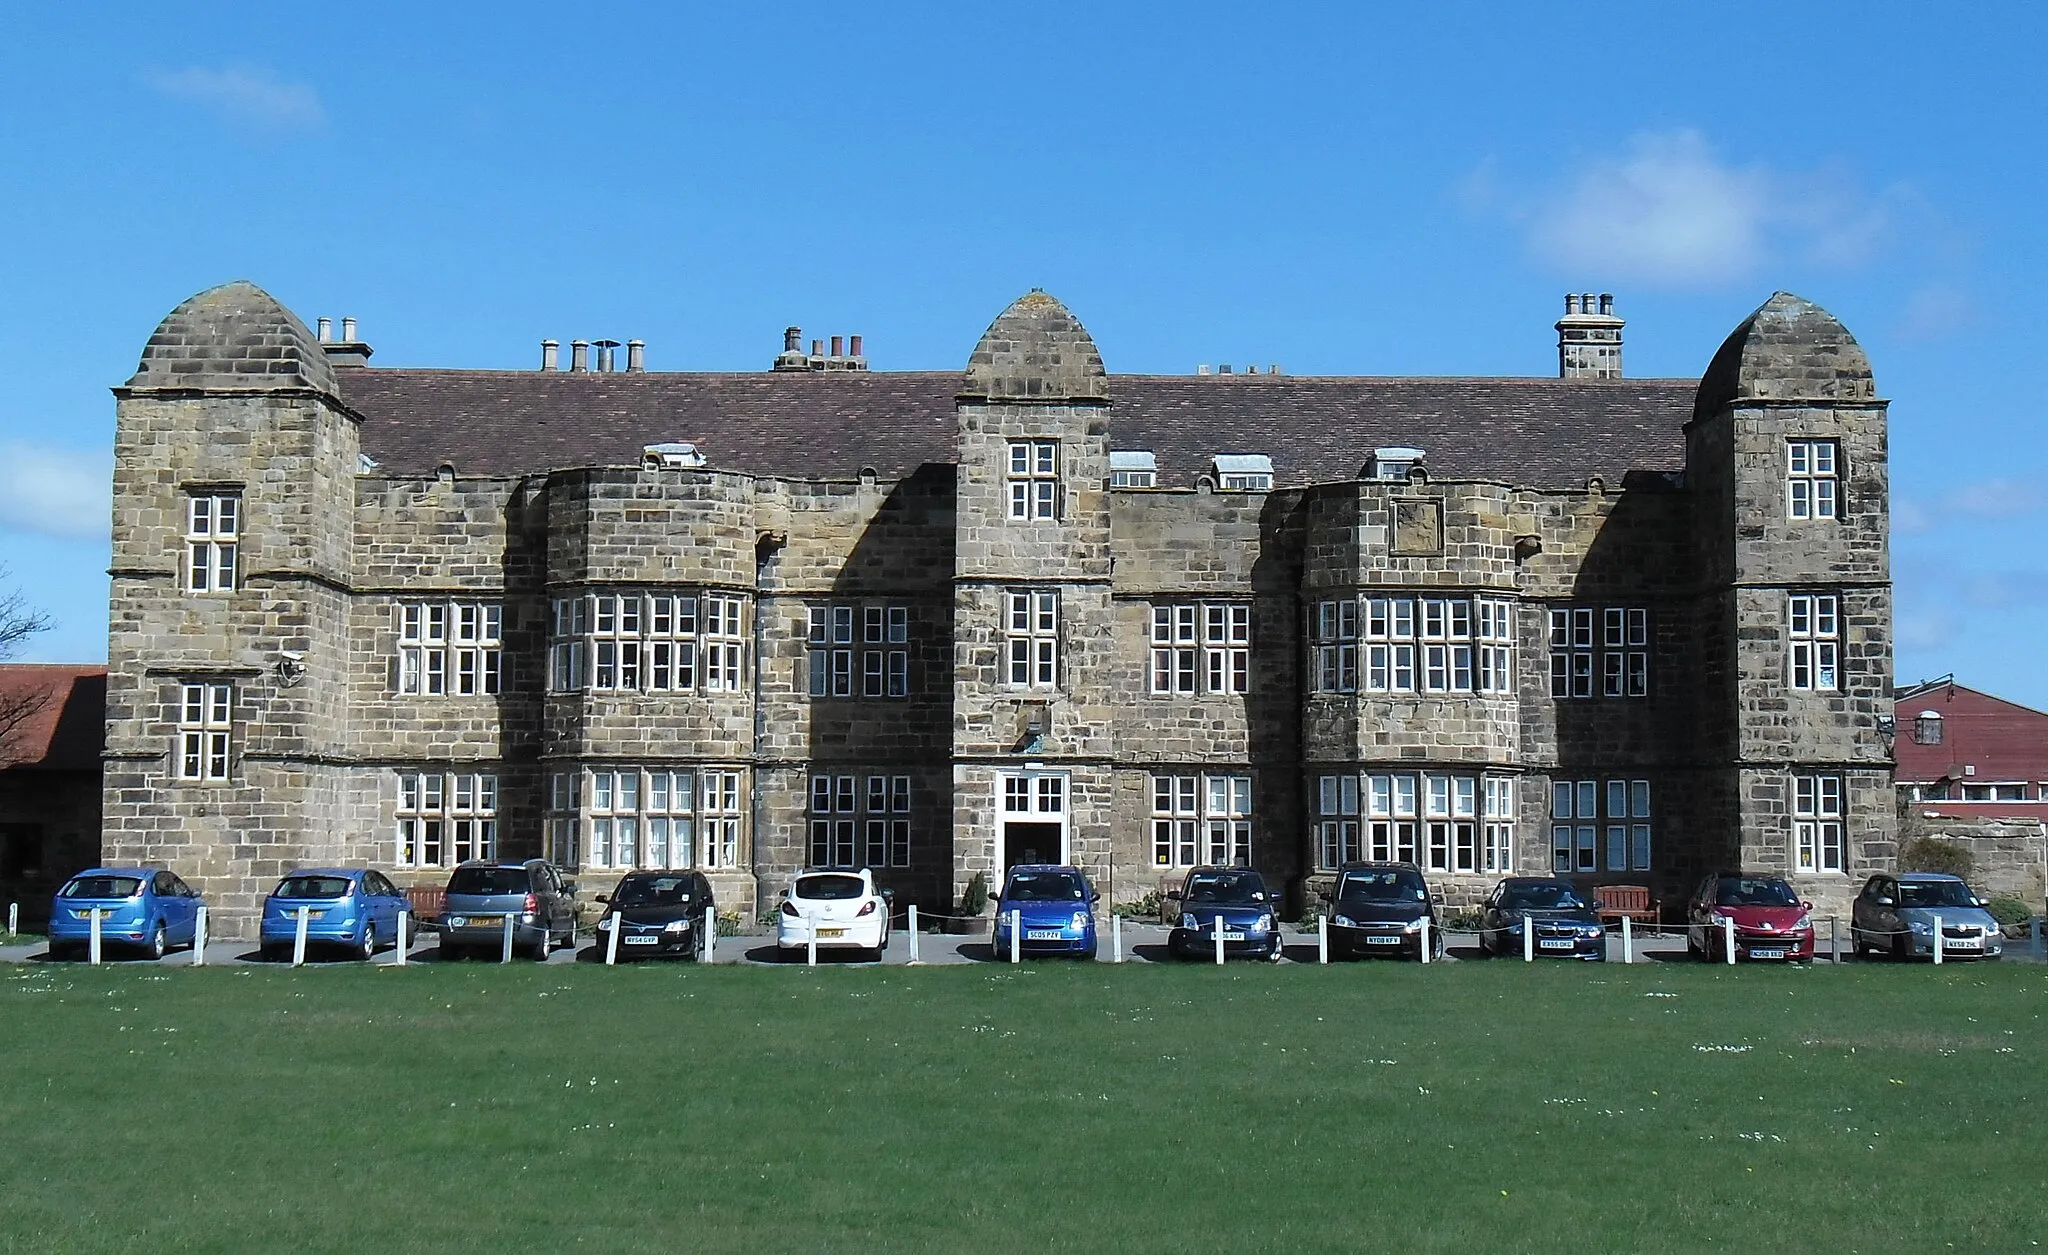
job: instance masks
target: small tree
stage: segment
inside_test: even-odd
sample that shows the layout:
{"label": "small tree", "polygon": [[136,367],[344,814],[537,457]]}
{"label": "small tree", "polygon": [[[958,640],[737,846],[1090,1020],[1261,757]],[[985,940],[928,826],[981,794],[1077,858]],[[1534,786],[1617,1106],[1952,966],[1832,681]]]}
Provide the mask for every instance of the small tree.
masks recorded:
{"label": "small tree", "polygon": [[1899,858],[1899,868],[1902,872],[1913,871],[1954,875],[1967,881],[1971,878],[1974,870],[1974,856],[1969,847],[1961,842],[1937,836],[1919,836],[1902,846]]}

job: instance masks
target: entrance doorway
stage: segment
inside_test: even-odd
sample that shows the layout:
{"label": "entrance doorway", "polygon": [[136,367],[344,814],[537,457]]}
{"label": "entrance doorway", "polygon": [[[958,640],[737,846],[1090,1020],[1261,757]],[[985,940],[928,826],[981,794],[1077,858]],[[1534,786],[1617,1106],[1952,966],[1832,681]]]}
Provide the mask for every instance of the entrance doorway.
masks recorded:
{"label": "entrance doorway", "polygon": [[1032,822],[1005,822],[1003,838],[1005,871],[1020,864],[1056,864],[1065,862],[1063,846],[1063,825],[1058,823]]}
{"label": "entrance doorway", "polygon": [[998,835],[1000,846],[998,861],[1004,871],[1021,863],[1060,864],[1068,861],[1067,838],[1067,777],[1065,772],[1028,769],[1002,775]]}

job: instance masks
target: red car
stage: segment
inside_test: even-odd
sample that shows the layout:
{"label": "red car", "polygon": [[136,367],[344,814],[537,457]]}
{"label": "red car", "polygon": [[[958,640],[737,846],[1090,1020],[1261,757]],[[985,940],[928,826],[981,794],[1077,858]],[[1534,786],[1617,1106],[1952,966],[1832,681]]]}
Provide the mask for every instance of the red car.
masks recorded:
{"label": "red car", "polygon": [[1688,906],[1687,941],[1689,955],[1713,961],[1727,961],[1727,921],[1732,920],[1736,959],[1810,962],[1814,956],[1815,935],[1810,916],[1813,904],[1802,900],[1783,877],[1735,872],[1724,872],[1706,877]]}

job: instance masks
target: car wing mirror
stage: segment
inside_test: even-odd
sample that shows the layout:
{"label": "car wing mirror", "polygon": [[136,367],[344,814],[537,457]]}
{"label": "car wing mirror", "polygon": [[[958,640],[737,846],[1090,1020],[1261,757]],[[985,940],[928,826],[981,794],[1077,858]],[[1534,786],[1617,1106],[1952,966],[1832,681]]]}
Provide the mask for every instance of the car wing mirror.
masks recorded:
{"label": "car wing mirror", "polygon": [[600,904],[609,903],[611,899],[609,894],[601,894],[595,896],[595,901]]}
{"label": "car wing mirror", "polygon": [[1604,908],[1604,900],[1598,897],[1589,898],[1589,909],[1596,911],[1600,910]]}
{"label": "car wing mirror", "polygon": [[1810,901],[1802,900],[1800,904],[1801,908],[1805,910],[1810,911],[1814,909],[1814,904]]}
{"label": "car wing mirror", "polygon": [[578,888],[578,882],[573,880],[565,880],[561,882],[561,892],[569,894],[574,894]]}
{"label": "car wing mirror", "polygon": [[779,891],[779,896],[784,899],[790,898],[790,890],[785,887]]}
{"label": "car wing mirror", "polygon": [[1979,897],[1973,897],[1972,901],[1974,905],[1981,908],[1987,906],[1988,902],[1985,898]]}
{"label": "car wing mirror", "polygon": [[1089,897],[1090,904],[1099,902],[1100,898],[1100,892],[1091,890]]}
{"label": "car wing mirror", "polygon": [[1183,896],[1182,890],[1175,888],[1166,891],[1165,898],[1169,901],[1178,901],[1182,900]]}
{"label": "car wing mirror", "polygon": [[1894,905],[1894,901],[1891,897],[1882,895],[1875,898],[1874,901],[1878,906],[1887,907]]}
{"label": "car wing mirror", "polygon": [[885,888],[880,891],[880,896],[884,899],[893,903],[895,893],[892,888]]}

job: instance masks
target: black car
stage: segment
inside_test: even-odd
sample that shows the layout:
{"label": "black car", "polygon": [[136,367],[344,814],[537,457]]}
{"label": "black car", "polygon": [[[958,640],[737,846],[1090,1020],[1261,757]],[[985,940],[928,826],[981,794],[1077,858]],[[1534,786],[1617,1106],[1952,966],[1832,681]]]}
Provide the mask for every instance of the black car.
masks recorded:
{"label": "black car", "polygon": [[1481,953],[1522,955],[1525,946],[1524,927],[1534,932],[1528,952],[1538,957],[1548,956],[1606,961],[1605,929],[1597,914],[1598,900],[1582,893],[1568,882],[1545,877],[1511,877],[1501,880],[1482,905]]}
{"label": "black car", "polygon": [[1443,936],[1433,897],[1418,867],[1408,863],[1353,863],[1340,868],[1331,891],[1324,896],[1328,917],[1328,935],[1331,952],[1338,957],[1422,957],[1423,921],[1428,921],[1431,959],[1443,956]]}
{"label": "black car", "polygon": [[611,893],[596,898],[607,908],[598,925],[599,942],[609,949],[611,929],[619,929],[618,959],[658,955],[695,957],[702,949],[706,911],[716,911],[711,884],[701,872],[686,870],[638,871],[626,874]]}

